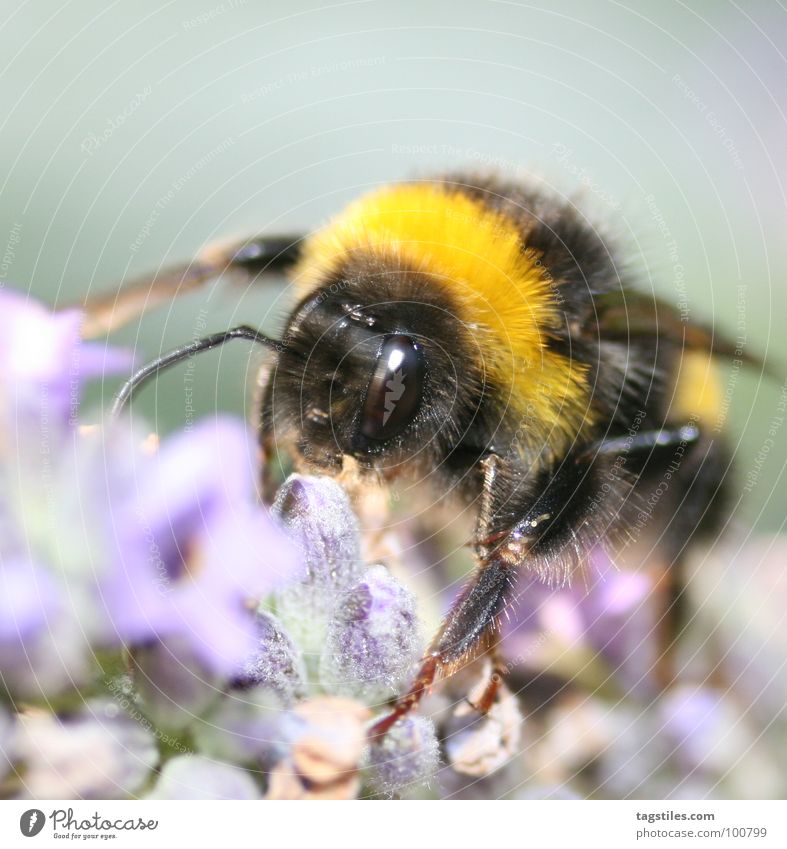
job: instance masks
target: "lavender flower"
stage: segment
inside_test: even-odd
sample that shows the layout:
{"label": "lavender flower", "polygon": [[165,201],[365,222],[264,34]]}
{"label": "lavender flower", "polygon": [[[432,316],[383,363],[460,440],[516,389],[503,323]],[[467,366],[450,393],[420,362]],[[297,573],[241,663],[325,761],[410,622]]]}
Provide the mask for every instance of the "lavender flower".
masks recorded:
{"label": "lavender flower", "polygon": [[[236,691],[229,695],[238,707],[220,706],[213,722],[205,720],[196,738],[214,754],[239,756],[238,742],[271,772],[268,798],[347,798],[356,795],[361,785],[361,765],[366,723],[372,714],[365,705],[397,693],[419,655],[421,643],[413,596],[380,565],[362,569],[357,524],[344,491],[333,481],[293,475],[277,498],[276,510],[296,540],[307,565],[306,576],[273,595],[277,616],[261,610],[258,620],[259,643],[235,683]],[[415,784],[432,776],[437,764],[437,741],[431,724],[420,721],[400,723],[382,750],[370,753],[375,762],[363,772],[380,792],[393,793],[393,784]],[[257,709],[242,702],[252,684],[255,692],[276,695],[279,705],[291,708],[274,714]],[[318,674],[309,680],[306,669],[315,668],[313,646],[321,646]],[[305,628],[299,622],[304,610],[312,617]],[[335,698],[350,695],[356,699]]]}
{"label": "lavender flower", "polygon": [[362,579],[339,599],[328,629],[321,660],[320,675],[323,686],[337,693],[351,695],[368,700],[380,700],[395,694],[405,681],[421,654],[422,647],[415,610],[415,599],[381,564],[367,569]]}
{"label": "lavender flower", "polygon": [[296,551],[264,511],[253,502],[252,448],[246,428],[229,420],[219,419],[167,440],[138,476],[132,497],[119,505],[117,527],[125,554],[124,568],[115,570],[103,585],[104,599],[120,639],[141,643],[150,638],[187,640],[195,656],[208,672],[221,676],[235,673],[254,647],[256,632],[248,602],[262,598],[298,568]]}
{"label": "lavender flower", "polygon": [[0,671],[7,687],[28,695],[40,688],[51,693],[83,677],[92,645],[107,647],[175,639],[188,642],[196,660],[210,676],[235,673],[254,645],[255,625],[249,603],[266,595],[298,567],[296,551],[264,511],[254,504],[250,440],[244,426],[219,418],[164,442],[153,457],[142,452],[130,429],[120,424],[106,433],[71,434],[71,449],[54,459],[49,500],[33,475],[9,487],[12,504],[5,516],[9,531],[0,543],[0,585],[10,609],[0,629]]}
{"label": "lavender flower", "polygon": [[[3,330],[0,353],[8,363],[0,378],[0,394],[6,416],[3,444],[15,444],[16,451],[1,463],[0,556],[4,603],[14,605],[0,632],[0,671],[10,684],[30,690],[30,651],[37,662],[51,645],[76,656],[61,664],[50,663],[43,680],[46,689],[57,688],[71,676],[79,677],[81,658],[90,644],[140,643],[174,637],[189,641],[199,661],[210,673],[227,674],[236,669],[253,645],[254,625],[246,604],[269,593],[297,564],[295,550],[255,501],[253,444],[243,426],[222,418],[167,440],[152,457],[141,450],[132,428],[118,424],[101,433],[81,434],[72,427],[82,379],[101,370],[130,364],[127,356],[79,343],[80,313],[53,314],[17,295],[1,292],[0,326]],[[30,414],[37,411],[56,431],[57,451],[51,443],[55,436],[27,426]],[[50,414],[42,409],[50,400],[54,406]]]}
{"label": "lavender flower", "polygon": [[372,792],[383,796],[401,795],[429,781],[437,772],[439,761],[439,745],[434,724],[422,716],[408,716],[396,723],[385,737],[372,743],[367,754],[366,769],[367,782]]}
{"label": "lavender flower", "polygon": [[252,652],[246,657],[240,674],[234,682],[236,688],[242,689],[254,685],[261,685],[269,689],[278,696],[282,704],[289,706],[306,695],[306,672],[302,656],[281,623],[273,614],[263,611],[258,611],[255,617],[256,631],[256,644]]}
{"label": "lavender flower", "polygon": [[23,697],[82,683],[89,670],[90,642],[98,637],[97,617],[89,602],[86,581],[71,579],[88,567],[95,552],[87,543],[84,517],[78,515],[78,496],[70,462],[80,392],[86,379],[99,373],[128,369],[132,359],[126,352],[79,343],[80,313],[73,311],[56,314],[19,294],[0,290],[0,530],[0,686]]}
{"label": "lavender flower", "polygon": [[302,649],[307,663],[316,671],[324,640],[326,627],[341,594],[352,586],[361,574],[360,535],[357,520],[344,490],[332,479],[293,475],[280,488],[272,512],[280,517],[294,542],[298,545],[307,571],[303,580],[291,583],[276,595],[275,609],[285,628]]}
{"label": "lavender flower", "polygon": [[[547,669],[570,680],[579,674],[594,687],[613,680],[621,687],[646,697],[654,695],[654,673],[657,642],[654,638],[657,617],[653,597],[653,578],[649,575],[619,570],[605,550],[598,545],[591,554],[585,574],[569,587],[556,589],[544,584],[535,576],[524,576],[517,584],[517,603],[511,606],[511,618],[504,620],[502,647],[514,668]],[[601,662],[594,665],[593,655]]]}
{"label": "lavender flower", "polygon": [[5,289],[0,292],[0,405],[0,454],[11,468],[19,456],[23,461],[31,455],[37,458],[46,474],[46,460],[54,456],[77,422],[78,407],[82,389],[86,381],[99,376],[127,372],[134,361],[129,352],[96,343],[81,343],[80,332],[83,316],[78,310],[55,312],[22,294]]}

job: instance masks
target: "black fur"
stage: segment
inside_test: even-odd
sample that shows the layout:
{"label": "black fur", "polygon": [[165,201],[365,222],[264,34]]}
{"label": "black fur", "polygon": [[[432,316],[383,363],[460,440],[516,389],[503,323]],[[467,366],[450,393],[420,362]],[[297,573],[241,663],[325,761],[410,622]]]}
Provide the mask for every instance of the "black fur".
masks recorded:
{"label": "black fur", "polygon": [[[546,580],[559,583],[569,580],[591,546],[603,540],[644,535],[660,541],[668,560],[678,558],[697,530],[714,531],[720,518],[726,453],[722,444],[702,434],[681,449],[680,462],[674,467],[677,445],[637,448],[636,434],[676,429],[687,423],[673,421],[668,413],[684,339],[646,322],[627,333],[611,321],[611,307],[633,290],[603,237],[569,203],[516,184],[457,176],[439,179],[446,190],[466,193],[520,223],[524,250],[535,252],[549,274],[565,321],[548,339],[555,350],[588,368],[594,422],[564,456],[553,457],[551,446],[532,441],[515,414],[506,393],[487,376],[472,328],[462,322],[453,304],[450,289],[402,261],[355,254],[293,311],[263,402],[260,425],[263,439],[289,442],[306,466],[328,472],[338,472],[344,456],[352,455],[364,472],[388,481],[403,475],[429,483],[440,497],[452,495],[466,502],[478,499],[484,481],[479,462],[491,453],[501,460],[491,504],[490,531],[500,540],[494,554],[457,602],[435,645],[448,661],[471,648],[499,614],[516,569],[534,569]],[[421,406],[408,427],[387,442],[359,439],[366,393],[385,337],[400,333],[417,340],[425,359]],[[653,507],[651,493],[668,476],[668,494]],[[623,447],[612,455],[596,450],[604,443]]]}

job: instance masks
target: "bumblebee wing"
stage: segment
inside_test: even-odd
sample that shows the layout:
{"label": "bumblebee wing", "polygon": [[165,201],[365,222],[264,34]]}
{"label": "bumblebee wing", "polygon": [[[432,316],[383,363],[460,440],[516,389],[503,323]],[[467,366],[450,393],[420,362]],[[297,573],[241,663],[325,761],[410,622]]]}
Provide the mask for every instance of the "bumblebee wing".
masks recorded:
{"label": "bumblebee wing", "polygon": [[734,340],[710,326],[687,320],[684,312],[652,295],[640,292],[620,291],[594,297],[599,334],[604,338],[626,340],[651,337],[658,339],[669,339],[682,350],[703,352],[714,357],[736,359],[750,366],[763,370],[773,378],[780,379],[779,372],[772,363],[767,362],[761,357],[744,349],[744,344]]}

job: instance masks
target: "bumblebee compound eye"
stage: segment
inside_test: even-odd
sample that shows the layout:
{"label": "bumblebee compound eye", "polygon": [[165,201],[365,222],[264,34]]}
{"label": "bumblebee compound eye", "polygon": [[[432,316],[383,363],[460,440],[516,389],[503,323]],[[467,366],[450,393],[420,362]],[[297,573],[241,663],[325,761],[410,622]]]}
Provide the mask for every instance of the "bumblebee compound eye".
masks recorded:
{"label": "bumblebee compound eye", "polygon": [[425,371],[423,353],[419,345],[408,335],[392,334],[386,338],[378,357],[374,373],[368,387],[362,413],[361,434],[371,440],[385,440],[397,435],[412,421],[420,405]]}

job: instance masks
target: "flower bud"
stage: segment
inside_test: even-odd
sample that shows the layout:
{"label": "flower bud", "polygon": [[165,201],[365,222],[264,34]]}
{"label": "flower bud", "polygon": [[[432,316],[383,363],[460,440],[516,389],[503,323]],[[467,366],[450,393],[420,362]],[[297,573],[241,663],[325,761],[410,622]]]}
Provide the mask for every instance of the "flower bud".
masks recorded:
{"label": "flower bud", "polygon": [[383,738],[373,742],[368,751],[366,776],[370,788],[375,794],[386,795],[400,794],[430,779],[436,774],[439,764],[439,746],[433,722],[421,716],[407,716],[396,723]]}
{"label": "flower bud", "polygon": [[243,665],[241,673],[233,682],[235,688],[244,688],[257,685],[270,689],[279,697],[283,705],[289,706],[305,696],[306,676],[302,659],[293,642],[277,618],[269,613],[261,611],[256,614],[255,621],[257,633],[257,641],[254,651]]}
{"label": "flower bud", "polygon": [[419,629],[415,611],[415,598],[381,565],[369,567],[362,579],[341,598],[329,626],[321,661],[320,676],[322,684],[328,691],[370,700],[386,698],[396,693],[420,655],[421,645]]}
{"label": "flower bud", "polygon": [[327,623],[339,596],[355,582],[361,573],[360,537],[357,520],[345,492],[339,484],[328,478],[293,475],[279,489],[272,511],[280,519],[299,549],[305,565],[306,574],[302,581],[293,582],[276,594],[276,611],[284,626],[298,645],[309,655],[319,655],[324,640]]}

